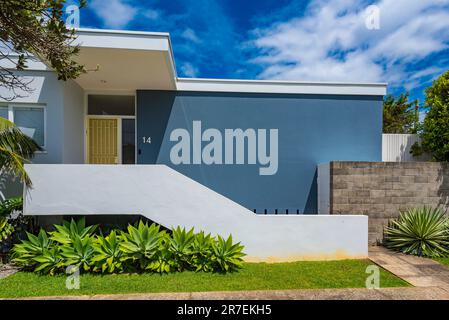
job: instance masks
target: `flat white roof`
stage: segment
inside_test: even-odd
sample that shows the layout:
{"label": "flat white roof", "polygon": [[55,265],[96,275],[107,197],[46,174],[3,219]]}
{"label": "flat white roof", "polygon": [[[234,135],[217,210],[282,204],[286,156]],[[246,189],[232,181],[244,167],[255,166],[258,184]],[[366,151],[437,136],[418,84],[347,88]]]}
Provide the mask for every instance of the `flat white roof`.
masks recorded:
{"label": "flat white roof", "polygon": [[386,95],[387,84],[383,83],[351,83],[329,82],[314,82],[292,81],[256,80],[242,80],[220,79],[206,79],[184,78],[177,78],[177,90],[182,91],[230,92],[261,93],[305,94],[351,95],[365,95],[382,96]]}
{"label": "flat white roof", "polygon": [[[169,33],[155,32],[93,29],[81,28],[76,30],[78,37],[73,44],[81,46],[81,62],[91,64],[90,68],[98,63],[106,65],[97,73],[91,73],[83,76],[77,81],[85,85],[82,87],[91,87],[99,91],[104,86],[115,90],[122,85],[128,89],[138,90],[143,89],[187,91],[253,93],[261,93],[341,95],[355,95],[384,96],[387,92],[387,83],[356,83],[297,81],[261,80],[181,78],[177,76],[174,57]],[[144,53],[150,60],[146,68],[138,67],[137,62],[143,63],[145,58]],[[116,81],[115,77],[125,77],[127,81]],[[107,80],[114,85],[101,84]],[[162,57],[154,56],[162,53]],[[130,68],[126,68],[127,63]]]}

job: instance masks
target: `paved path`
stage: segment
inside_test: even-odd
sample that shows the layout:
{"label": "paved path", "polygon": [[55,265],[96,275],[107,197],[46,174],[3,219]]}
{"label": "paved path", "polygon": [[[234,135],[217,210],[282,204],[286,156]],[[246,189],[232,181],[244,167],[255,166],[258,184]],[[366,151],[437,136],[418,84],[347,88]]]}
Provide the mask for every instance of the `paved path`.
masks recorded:
{"label": "paved path", "polygon": [[448,291],[449,293],[449,268],[430,259],[417,257],[394,252],[382,247],[371,247],[369,253],[369,258],[375,263],[416,287],[438,287]]}
{"label": "paved path", "polygon": [[14,274],[18,272],[19,270],[19,268],[14,266],[11,264],[2,264],[4,265],[0,265],[0,279],[2,279]]}
{"label": "paved path", "polygon": [[318,289],[296,290],[262,291],[213,292],[183,293],[165,293],[133,294],[106,295],[57,297],[45,297],[33,298],[40,300],[444,300],[449,300],[449,292],[443,289],[430,287],[424,288],[410,288],[365,289]]}

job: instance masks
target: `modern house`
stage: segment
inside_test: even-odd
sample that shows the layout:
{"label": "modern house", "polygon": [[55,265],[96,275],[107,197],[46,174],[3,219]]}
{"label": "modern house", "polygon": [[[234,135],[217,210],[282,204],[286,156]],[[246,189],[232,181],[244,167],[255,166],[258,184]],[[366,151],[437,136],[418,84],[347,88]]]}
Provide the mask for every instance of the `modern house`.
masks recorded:
{"label": "modern house", "polygon": [[[109,214],[141,214],[169,227],[179,224],[217,232],[232,233],[247,246],[250,256],[262,259],[277,257],[284,260],[301,257],[362,257],[367,255],[367,218],[362,216],[318,216],[317,183],[317,166],[335,160],[382,161],[382,100],[386,92],[386,84],[338,83],[200,79],[187,79],[177,77],[169,34],[157,33],[80,29],[76,43],[82,47],[77,60],[90,71],[73,81],[58,81],[56,74],[42,61],[33,61],[27,70],[16,73],[32,81],[33,90],[12,101],[0,101],[0,116],[10,119],[42,145],[44,151],[36,155],[32,165],[27,166],[35,187],[26,193],[25,213],[30,215]],[[3,194],[16,192],[10,186]]]}

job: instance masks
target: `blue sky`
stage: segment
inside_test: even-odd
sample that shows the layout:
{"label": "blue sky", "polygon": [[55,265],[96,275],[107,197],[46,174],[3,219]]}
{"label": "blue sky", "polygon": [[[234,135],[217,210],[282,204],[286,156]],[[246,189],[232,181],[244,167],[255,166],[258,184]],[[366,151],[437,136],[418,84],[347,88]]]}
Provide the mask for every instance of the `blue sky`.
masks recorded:
{"label": "blue sky", "polygon": [[[449,0],[302,0],[170,0],[88,0],[88,7],[81,10],[81,27],[169,32],[171,34],[178,75],[182,77],[264,79],[311,81],[389,82],[389,93],[397,94],[409,90],[413,98],[423,99],[423,90],[439,75],[449,68]],[[366,28],[367,15],[377,13],[369,6],[375,4],[379,14],[379,28]]]}

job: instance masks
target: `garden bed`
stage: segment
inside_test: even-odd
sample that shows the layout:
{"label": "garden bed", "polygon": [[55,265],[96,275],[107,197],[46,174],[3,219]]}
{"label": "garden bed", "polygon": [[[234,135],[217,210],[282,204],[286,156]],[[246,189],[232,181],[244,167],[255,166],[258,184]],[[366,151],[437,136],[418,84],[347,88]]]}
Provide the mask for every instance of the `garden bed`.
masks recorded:
{"label": "garden bed", "polygon": [[[225,274],[198,272],[188,272],[164,274],[126,274],[104,275],[85,274],[80,276],[80,290],[68,290],[65,285],[66,279],[65,275],[48,276],[34,273],[20,272],[5,279],[0,280],[0,298],[9,298],[76,295],[115,294],[140,293],[229,291],[252,290],[277,290],[300,289],[337,288],[364,288],[367,276],[366,268],[373,263],[368,260],[344,260],[343,261],[299,262],[273,264],[259,263],[245,263],[239,271]],[[380,283],[381,288],[392,287],[404,287],[410,285],[381,268]]]}

